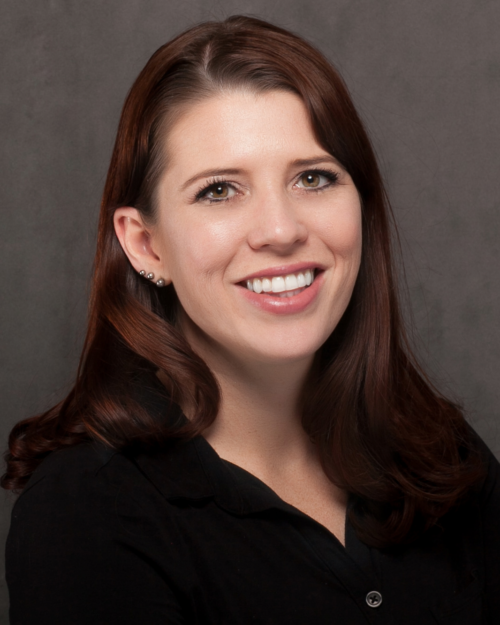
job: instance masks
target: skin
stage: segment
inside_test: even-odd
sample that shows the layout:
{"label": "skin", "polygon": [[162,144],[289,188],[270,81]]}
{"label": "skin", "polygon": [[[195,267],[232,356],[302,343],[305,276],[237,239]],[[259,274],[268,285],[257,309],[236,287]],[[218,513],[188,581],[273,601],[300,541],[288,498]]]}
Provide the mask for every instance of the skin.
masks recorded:
{"label": "skin", "polygon": [[[134,269],[150,271],[174,285],[183,310],[180,322],[187,339],[216,375],[222,390],[221,408],[215,423],[204,434],[221,457],[255,474],[287,501],[326,526],[343,543],[346,495],[330,483],[322,471],[315,448],[300,425],[299,401],[316,352],[335,328],[350,300],[361,258],[361,203],[350,175],[316,141],[304,105],[296,95],[278,91],[259,95],[248,91],[228,91],[191,105],[174,125],[164,143],[168,165],[157,188],[158,211],[155,226],[145,224],[136,208],[124,207],[115,212],[115,231]],[[250,302],[240,284],[249,275],[299,263],[321,267],[319,288],[312,302],[299,312],[277,315]],[[297,162],[315,159],[314,165]]]}

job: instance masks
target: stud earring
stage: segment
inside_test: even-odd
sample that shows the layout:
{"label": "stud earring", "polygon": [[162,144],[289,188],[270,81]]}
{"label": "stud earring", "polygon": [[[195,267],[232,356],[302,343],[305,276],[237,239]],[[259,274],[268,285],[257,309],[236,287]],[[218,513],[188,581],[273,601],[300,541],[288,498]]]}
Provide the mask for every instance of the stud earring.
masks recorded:
{"label": "stud earring", "polygon": [[[138,272],[141,277],[144,277],[149,280],[153,280],[154,278],[154,273],[150,272],[148,273],[147,274],[145,270],[141,270]],[[161,278],[156,281],[156,286],[160,288],[165,286],[166,282],[163,278]]]}

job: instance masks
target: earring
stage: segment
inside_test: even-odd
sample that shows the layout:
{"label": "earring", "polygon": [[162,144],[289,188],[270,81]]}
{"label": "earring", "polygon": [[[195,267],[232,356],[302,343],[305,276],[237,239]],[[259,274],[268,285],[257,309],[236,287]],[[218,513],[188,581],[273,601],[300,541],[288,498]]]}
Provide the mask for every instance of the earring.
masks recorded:
{"label": "earring", "polygon": [[153,280],[154,278],[154,273],[150,272],[148,273],[147,274],[145,270],[141,270],[138,272],[141,277],[144,277],[148,279],[149,280]]}
{"label": "earring", "polygon": [[[147,274],[145,270],[141,270],[138,272],[141,277],[144,277],[149,280],[153,280],[154,278],[154,273],[150,272],[148,273]],[[165,286],[165,281],[162,277],[156,281],[156,286],[160,288]]]}

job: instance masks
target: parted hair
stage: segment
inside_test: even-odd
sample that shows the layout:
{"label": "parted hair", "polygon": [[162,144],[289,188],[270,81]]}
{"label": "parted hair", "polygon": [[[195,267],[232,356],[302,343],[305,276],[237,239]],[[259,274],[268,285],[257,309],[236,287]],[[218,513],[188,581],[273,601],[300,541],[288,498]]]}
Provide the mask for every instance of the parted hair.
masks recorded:
{"label": "parted hair", "polygon": [[[348,513],[361,541],[380,547],[412,541],[464,498],[484,472],[472,434],[459,407],[438,392],[413,358],[402,320],[391,250],[394,233],[392,215],[371,143],[341,76],[320,52],[295,34],[255,18],[234,16],[223,21],[198,24],[155,51],[126,96],[102,199],[87,333],[74,387],[63,401],[45,413],[19,422],[10,433],[7,468],[1,483],[5,489],[22,490],[39,463],[53,450],[96,439],[116,449],[159,448],[170,440],[198,436],[217,418],[221,395],[216,379],[205,362],[192,350],[176,323],[177,298],[173,284],[160,290],[136,274],[120,246],[113,227],[114,210],[125,205],[138,208],[146,222],[155,223],[157,182],[169,162],[161,146],[169,128],[188,105],[226,90],[244,88],[259,93],[280,89],[296,94],[304,102],[318,143],[339,161],[352,178],[362,201],[363,246],[361,264],[351,301],[336,329],[319,351],[312,381],[303,397],[302,422],[305,430],[318,447],[324,469],[329,478],[352,495],[356,503]],[[175,404],[187,399],[194,409],[187,423],[175,427],[170,418],[155,418],[138,399],[137,381],[160,372],[166,381],[165,393]]]}

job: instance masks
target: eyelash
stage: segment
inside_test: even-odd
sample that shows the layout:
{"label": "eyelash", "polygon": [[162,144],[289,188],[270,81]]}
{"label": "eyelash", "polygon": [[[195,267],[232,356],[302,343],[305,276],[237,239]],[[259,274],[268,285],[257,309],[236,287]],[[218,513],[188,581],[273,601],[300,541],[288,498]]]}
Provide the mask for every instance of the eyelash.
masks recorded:
{"label": "eyelash", "polygon": [[328,182],[320,187],[316,188],[305,188],[309,191],[313,191],[318,192],[329,188],[338,182],[339,174],[332,170],[315,169],[311,170],[307,170],[301,173],[298,177],[299,181],[303,177],[310,174],[322,176],[326,178]]}
{"label": "eyelash", "polygon": [[[213,199],[205,197],[210,191],[220,185],[226,185],[234,190],[236,189],[229,181],[223,178],[213,178],[199,188],[194,197],[192,202],[198,202],[204,199],[211,204],[227,202],[233,198],[221,199]],[[311,188],[303,187],[301,188],[307,192],[315,192],[317,193],[326,190],[338,182],[339,176],[337,172],[331,170],[317,169],[311,169],[298,174],[297,181],[309,174],[324,176],[328,182],[320,187],[316,188],[312,187]]]}
{"label": "eyelash", "polygon": [[[233,188],[231,184],[227,180],[223,178],[218,178],[216,177],[206,182],[203,186],[199,188],[194,197],[194,202],[202,200],[211,190],[215,188],[219,185],[226,185]],[[204,198],[210,203],[219,203],[226,200],[217,200],[208,198]]]}

